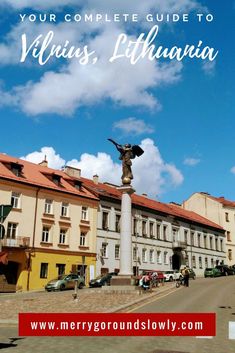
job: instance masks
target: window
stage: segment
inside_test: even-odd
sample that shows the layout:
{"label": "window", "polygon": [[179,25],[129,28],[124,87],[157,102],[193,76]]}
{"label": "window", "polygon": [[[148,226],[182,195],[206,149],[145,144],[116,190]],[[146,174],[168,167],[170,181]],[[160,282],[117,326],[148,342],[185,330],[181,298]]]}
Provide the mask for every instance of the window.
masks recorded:
{"label": "window", "polygon": [[47,199],[45,200],[45,204],[44,213],[47,214],[52,214],[53,212],[53,207],[52,209],[53,201],[49,199]]}
{"label": "window", "polygon": [[231,260],[232,260],[232,249],[228,249],[228,259]]}
{"label": "window", "polygon": [[68,237],[66,237],[67,233],[67,230],[65,229],[60,229],[59,240],[59,244],[66,244],[67,240],[66,238]]}
{"label": "window", "polygon": [[223,251],[223,239],[221,239],[220,242],[220,251]]}
{"label": "window", "polygon": [[40,274],[40,278],[47,278],[48,272],[48,263],[41,263]]}
{"label": "window", "polygon": [[207,235],[204,235],[204,248],[207,248]]}
{"label": "window", "polygon": [[144,220],[142,222],[142,234],[145,238],[147,235],[147,222],[148,221]]}
{"label": "window", "polygon": [[164,264],[168,264],[168,255],[167,257],[168,253],[167,251],[164,251]]}
{"label": "window", "polygon": [[108,230],[108,219],[109,213],[105,211],[103,211],[102,214],[102,229],[107,230]]}
{"label": "window", "polygon": [[133,224],[133,229],[134,235],[137,235],[138,233],[138,220],[135,218],[134,217]]}
{"label": "window", "polygon": [[107,248],[108,244],[106,243],[102,243],[102,247],[101,250],[102,256],[103,258],[107,258],[108,256],[106,255],[108,255],[107,250]]}
{"label": "window", "polygon": [[161,225],[159,224],[157,224],[157,239],[160,240],[161,238],[161,234],[160,233],[161,229]]}
{"label": "window", "polygon": [[82,220],[87,221],[88,219],[88,207],[82,206],[82,210],[81,217]]}
{"label": "window", "polygon": [[192,256],[192,267],[195,268],[196,268],[196,257],[194,256]]}
{"label": "window", "polygon": [[68,217],[69,215],[69,204],[64,202],[62,202],[61,209],[61,216],[64,217]]}
{"label": "window", "polygon": [[116,214],[115,223],[115,231],[119,233],[120,233],[120,225],[121,215],[117,214]]}
{"label": "window", "polygon": [[151,222],[149,224],[150,238],[154,238],[154,224],[155,223]]}
{"label": "window", "polygon": [[207,269],[208,265],[208,259],[209,258],[205,257],[205,266]]}
{"label": "window", "polygon": [[188,243],[188,231],[186,230],[184,230],[184,241],[187,245]]}
{"label": "window", "polygon": [[218,251],[218,240],[219,239],[215,238],[215,250]]}
{"label": "window", "polygon": [[195,245],[195,241],[194,237],[195,233],[193,232],[191,232],[191,245],[194,246]]}
{"label": "window", "polygon": [[161,251],[157,251],[157,263],[160,264],[162,263],[161,255]]}
{"label": "window", "polygon": [[202,265],[202,257],[200,255],[199,260],[199,268],[202,269],[203,268]]}
{"label": "window", "polygon": [[226,233],[227,237],[227,241],[231,241],[231,235],[230,231],[227,231]]}
{"label": "window", "polygon": [[176,228],[172,228],[172,241],[174,242],[178,241],[178,234],[179,230]]}
{"label": "window", "polygon": [[19,210],[20,206],[20,193],[12,192],[11,200],[11,204],[13,208],[18,208]]}
{"label": "window", "polygon": [[86,233],[85,232],[81,232],[80,235],[80,243],[79,241],[80,246],[85,246],[86,244]]}
{"label": "window", "polygon": [[149,257],[150,263],[154,263],[154,250],[152,249],[150,249],[149,253]]}
{"label": "window", "polygon": [[198,247],[201,247],[201,235],[199,232],[197,236],[198,240]]}
{"label": "window", "polygon": [[120,245],[115,245],[115,259],[119,259],[120,257]]}
{"label": "window", "polygon": [[214,260],[215,259],[211,258],[211,266],[213,269],[214,265]]}
{"label": "window", "polygon": [[14,175],[18,177],[21,177],[22,175],[22,170],[23,166],[17,163],[11,163],[11,170]]}
{"label": "window", "polygon": [[42,235],[42,242],[49,242],[50,232],[50,228],[47,226],[43,226]]}
{"label": "window", "polygon": [[163,227],[163,240],[166,241],[167,239],[167,227],[165,224]]}
{"label": "window", "polygon": [[61,275],[65,274],[65,264],[56,264],[56,266],[58,270],[58,275]]}
{"label": "window", "polygon": [[189,258],[187,254],[185,257],[185,264],[188,268],[189,266]]}
{"label": "window", "polygon": [[14,239],[16,238],[17,234],[17,229],[18,225],[17,223],[13,223],[9,222],[8,224],[7,231],[7,238]]}
{"label": "window", "polygon": [[210,249],[213,249],[213,239],[214,238],[210,237]]}
{"label": "window", "polygon": [[227,212],[225,212],[225,218],[226,222],[229,222],[229,213]]}
{"label": "window", "polygon": [[147,249],[143,248],[145,249],[142,249],[142,262],[147,262]]}
{"label": "window", "polygon": [[138,249],[139,248],[135,247],[133,249],[133,261],[137,261],[138,260],[137,256],[138,252]]}

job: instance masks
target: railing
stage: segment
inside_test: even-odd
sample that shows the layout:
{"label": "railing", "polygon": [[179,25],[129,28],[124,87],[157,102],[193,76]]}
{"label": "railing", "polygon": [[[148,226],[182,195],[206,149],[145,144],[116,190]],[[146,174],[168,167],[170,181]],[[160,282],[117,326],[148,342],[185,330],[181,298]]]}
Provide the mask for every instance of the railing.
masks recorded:
{"label": "railing", "polygon": [[172,244],[172,248],[179,248],[183,249],[187,248],[187,243],[183,241],[173,241]]}
{"label": "railing", "polygon": [[19,236],[14,239],[10,238],[5,238],[0,241],[2,246],[7,247],[29,247],[30,243],[30,237]]}

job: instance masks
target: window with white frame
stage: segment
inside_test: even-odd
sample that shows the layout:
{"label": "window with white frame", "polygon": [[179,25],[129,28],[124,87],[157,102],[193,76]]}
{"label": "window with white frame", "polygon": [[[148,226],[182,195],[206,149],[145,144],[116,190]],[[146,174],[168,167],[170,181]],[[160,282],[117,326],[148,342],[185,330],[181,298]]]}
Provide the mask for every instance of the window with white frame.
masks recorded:
{"label": "window with white frame", "polygon": [[133,220],[133,234],[136,235],[138,234],[138,221],[135,217]]}
{"label": "window with white frame", "polygon": [[53,214],[53,200],[49,199],[46,199],[45,202],[44,213],[47,214]]}
{"label": "window with white frame", "polygon": [[220,239],[220,251],[223,251],[223,239]]}
{"label": "window with white frame", "polygon": [[209,258],[205,257],[205,266],[207,269],[208,265],[208,259]]}
{"label": "window with white frame", "polygon": [[139,248],[135,247],[133,249],[133,261],[137,261],[138,259],[137,255],[138,253],[138,249]]}
{"label": "window with white frame", "polygon": [[196,257],[194,256],[192,256],[192,267],[195,268],[196,268]]}
{"label": "window with white frame", "polygon": [[59,244],[66,244],[67,242],[67,229],[60,229],[59,240]]}
{"label": "window with white frame", "polygon": [[8,221],[7,232],[7,238],[14,239],[16,238],[17,234],[18,225],[17,223],[9,222]]}
{"label": "window with white frame", "polygon": [[188,230],[184,230],[184,241],[187,245],[188,243]]}
{"label": "window with white frame", "polygon": [[167,226],[165,225],[163,225],[163,240],[166,241],[167,241]]}
{"label": "window with white frame", "polygon": [[162,263],[162,260],[161,251],[157,251],[157,263],[160,264]]}
{"label": "window with white frame", "polygon": [[81,219],[85,221],[88,221],[88,207],[84,206],[82,206],[82,208]]}
{"label": "window with white frame", "polygon": [[195,232],[191,231],[191,235],[190,233],[191,237],[191,245],[194,246],[195,246]]}
{"label": "window with white frame", "polygon": [[145,249],[142,249],[142,262],[147,262],[147,249],[143,248]]}
{"label": "window with white frame", "polygon": [[168,264],[168,252],[166,251],[164,251],[164,264]]}
{"label": "window with white frame", "polygon": [[104,242],[102,244],[101,250],[101,254],[103,258],[108,258],[108,244]]}
{"label": "window with white frame", "polygon": [[178,239],[179,229],[177,228],[172,228],[172,241],[174,242],[178,241]]}
{"label": "window with white frame", "polygon": [[115,259],[119,259],[120,257],[120,245],[116,244],[115,247]]}
{"label": "window with white frame", "polygon": [[142,234],[145,238],[147,235],[147,220],[143,220],[142,223]]}
{"label": "window with white frame", "polygon": [[109,212],[105,211],[103,211],[102,214],[102,229],[107,230],[108,230],[109,224]]}
{"label": "window with white frame", "polygon": [[80,239],[79,244],[81,246],[86,246],[86,232],[82,231],[81,231],[80,235]]}
{"label": "window with white frame", "polygon": [[207,236],[208,235],[204,234],[204,248],[207,248]]}
{"label": "window with white frame", "polygon": [[214,260],[215,259],[211,258],[211,266],[213,269],[214,265]]}
{"label": "window with white frame", "polygon": [[42,242],[47,242],[45,243],[49,242],[50,238],[50,227],[48,226],[43,226],[42,235]]}
{"label": "window with white frame", "polygon": [[158,222],[157,224],[157,239],[160,240],[161,238],[161,226]]}
{"label": "window with white frame", "polygon": [[202,269],[202,257],[200,255],[199,260],[199,268]]}
{"label": "window with white frame", "polygon": [[233,259],[232,254],[232,249],[228,249],[228,259],[231,260]]}
{"label": "window with white frame", "polygon": [[154,250],[152,249],[150,249],[149,253],[149,257],[150,263],[154,263]]}
{"label": "window with white frame", "polygon": [[11,199],[11,204],[12,208],[18,208],[18,210],[21,206],[20,205],[20,198],[21,194],[16,192],[12,192]]}
{"label": "window with white frame", "polygon": [[149,228],[150,238],[154,238],[154,223],[152,222],[149,223]]}
{"label": "window with white frame", "polygon": [[198,242],[198,247],[201,247],[201,234],[199,233],[197,234]]}
{"label": "window with white frame", "polygon": [[218,251],[218,238],[215,238],[215,250]]}
{"label": "window with white frame", "polygon": [[121,215],[120,214],[116,214],[115,217],[115,231],[119,233],[120,233],[120,227]]}
{"label": "window with white frame", "polygon": [[213,239],[214,238],[210,237],[210,249],[213,249]]}
{"label": "window with white frame", "polygon": [[69,204],[65,202],[62,202],[61,209],[61,216],[64,217],[69,217]]}

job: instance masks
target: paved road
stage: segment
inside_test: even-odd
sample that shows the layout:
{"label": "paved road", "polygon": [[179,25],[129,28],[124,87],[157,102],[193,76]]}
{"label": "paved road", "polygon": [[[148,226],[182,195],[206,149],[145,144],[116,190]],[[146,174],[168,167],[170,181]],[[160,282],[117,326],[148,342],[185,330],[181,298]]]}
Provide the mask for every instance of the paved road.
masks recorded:
{"label": "paved road", "polygon": [[228,321],[235,321],[235,276],[233,277],[225,277],[213,279],[199,279],[190,282],[190,288],[182,288],[172,293],[157,299],[146,305],[130,309],[135,312],[216,312],[217,316],[217,336],[211,339],[207,338],[180,337],[92,337],[88,338],[84,337],[25,337],[15,340],[9,338],[17,338],[17,328],[13,326],[0,327],[0,342],[9,346],[2,347],[1,353],[7,352],[26,353],[30,352],[39,353],[63,352],[90,353],[174,353],[184,352],[193,353],[235,353],[235,340],[228,340]]}

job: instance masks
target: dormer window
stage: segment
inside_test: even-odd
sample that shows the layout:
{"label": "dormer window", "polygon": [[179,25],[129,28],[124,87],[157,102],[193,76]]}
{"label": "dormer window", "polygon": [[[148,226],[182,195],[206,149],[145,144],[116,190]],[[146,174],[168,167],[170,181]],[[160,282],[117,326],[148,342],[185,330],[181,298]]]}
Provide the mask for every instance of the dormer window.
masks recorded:
{"label": "dormer window", "polygon": [[53,174],[52,176],[52,180],[55,184],[59,186],[61,181],[61,176],[56,174]]}
{"label": "dormer window", "polygon": [[76,180],[74,183],[74,187],[78,190],[80,191],[81,189],[81,182]]}
{"label": "dormer window", "polygon": [[16,163],[11,163],[11,170],[14,175],[18,177],[21,177],[22,175],[22,173],[23,165]]}

